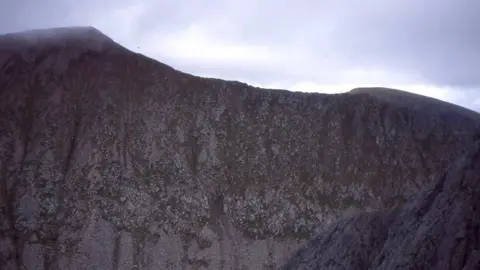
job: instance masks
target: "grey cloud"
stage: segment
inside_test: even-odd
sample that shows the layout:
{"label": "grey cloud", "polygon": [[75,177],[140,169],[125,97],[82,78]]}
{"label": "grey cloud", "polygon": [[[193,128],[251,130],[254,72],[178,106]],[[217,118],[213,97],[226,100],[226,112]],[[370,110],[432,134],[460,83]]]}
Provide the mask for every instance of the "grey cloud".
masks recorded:
{"label": "grey cloud", "polygon": [[[311,52],[317,68],[321,71],[328,70],[332,61],[348,66],[387,66],[391,69],[413,70],[419,73],[428,83],[458,87],[472,87],[480,85],[480,77],[477,72],[480,68],[480,2],[473,0],[458,1],[440,0],[372,1],[351,1],[328,2],[309,6],[307,1],[301,1],[294,5],[286,5],[284,1],[262,1],[270,3],[257,6],[258,10],[232,10],[231,21],[224,21],[217,25],[219,36],[229,36],[233,39],[253,42],[268,43],[278,47],[299,46]],[[210,23],[215,26],[215,16]],[[329,57],[330,61],[324,61],[323,57]]]}
{"label": "grey cloud", "polygon": [[[480,67],[480,14],[480,1],[442,1],[404,1],[405,5],[384,14],[376,14],[367,10],[358,14],[354,20],[336,34],[335,39],[341,51],[345,53],[357,61],[369,64],[383,64],[401,69],[413,69],[418,71],[428,82],[441,85],[447,85],[455,87],[472,87],[480,85],[480,78],[477,73]],[[352,31],[347,31],[349,26]]]}
{"label": "grey cloud", "polygon": [[142,1],[147,3],[148,8],[142,16],[138,18],[137,25],[138,30],[144,35],[149,34],[160,35],[165,33],[174,32],[186,28],[200,20],[212,18],[211,14],[215,11],[215,6],[220,4],[223,2],[218,0],[204,1],[191,1],[187,0],[167,1],[151,1]]}

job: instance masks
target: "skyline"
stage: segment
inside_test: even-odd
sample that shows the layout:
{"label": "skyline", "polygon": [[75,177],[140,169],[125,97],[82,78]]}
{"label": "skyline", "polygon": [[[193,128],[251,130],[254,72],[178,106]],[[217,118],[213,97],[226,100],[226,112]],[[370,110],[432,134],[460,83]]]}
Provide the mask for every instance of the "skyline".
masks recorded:
{"label": "skyline", "polygon": [[200,76],[242,81],[255,86],[306,92],[336,93],[345,92],[357,87],[376,86],[395,88],[432,97],[480,111],[480,76],[476,75],[480,67],[480,28],[480,1],[466,0],[460,3],[446,0],[366,1],[313,1],[303,0],[296,2],[265,0],[260,2],[252,1],[210,1],[194,2],[183,0],[174,2],[145,0],[137,1],[107,1],[97,2],[90,0],[80,3],[73,1],[46,0],[40,5],[32,0],[6,0],[0,9],[0,34],[31,29],[71,26],[93,26],[120,44],[133,51],[138,52],[185,72]]}

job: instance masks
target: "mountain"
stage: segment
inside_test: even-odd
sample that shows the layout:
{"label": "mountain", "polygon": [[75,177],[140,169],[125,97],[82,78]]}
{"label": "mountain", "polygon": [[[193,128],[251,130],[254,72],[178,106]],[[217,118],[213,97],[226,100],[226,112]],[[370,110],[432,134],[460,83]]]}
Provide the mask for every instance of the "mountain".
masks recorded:
{"label": "mountain", "polygon": [[[0,263],[8,269],[124,269],[270,269],[280,266],[312,237],[336,220],[366,212],[385,211],[402,207],[424,188],[430,185],[461,157],[470,151],[480,130],[479,114],[450,104],[388,89],[355,90],[347,93],[333,95],[260,89],[238,82],[196,77],[124,48],[92,27],[32,30],[0,36]],[[404,98],[388,98],[394,93]]]}

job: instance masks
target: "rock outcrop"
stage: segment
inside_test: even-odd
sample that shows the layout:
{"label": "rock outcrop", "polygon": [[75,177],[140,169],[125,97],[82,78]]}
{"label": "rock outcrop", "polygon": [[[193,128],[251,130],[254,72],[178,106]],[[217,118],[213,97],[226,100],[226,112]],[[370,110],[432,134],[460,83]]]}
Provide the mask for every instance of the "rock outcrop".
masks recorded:
{"label": "rock outcrop", "polygon": [[427,187],[415,198],[401,207],[392,210],[361,214],[340,220],[328,227],[304,247],[282,268],[284,269],[432,269],[471,270],[480,268],[480,135],[478,142],[474,145],[471,153],[462,157],[453,165],[447,173],[439,177],[431,186]]}
{"label": "rock outcrop", "polygon": [[0,36],[0,264],[9,269],[178,269],[275,269],[324,226],[342,216],[399,207],[440,176],[460,157],[470,150],[480,129],[479,114],[445,103],[435,106],[423,97],[388,98],[384,90],[367,91],[360,89],[349,93],[332,95],[259,89],[239,82],[202,78],[183,73],[142,55],[128,51],[95,29],[82,27],[31,31]]}

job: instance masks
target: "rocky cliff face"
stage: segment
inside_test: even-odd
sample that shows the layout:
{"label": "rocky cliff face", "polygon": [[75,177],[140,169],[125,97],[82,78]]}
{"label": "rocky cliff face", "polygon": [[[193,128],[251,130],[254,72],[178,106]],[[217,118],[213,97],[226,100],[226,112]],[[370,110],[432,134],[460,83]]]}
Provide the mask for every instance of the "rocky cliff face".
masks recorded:
{"label": "rocky cliff face", "polygon": [[361,214],[340,220],[328,227],[304,247],[282,268],[285,269],[446,269],[472,270],[480,267],[480,137],[478,141],[474,146],[471,153],[460,158],[455,164],[451,166],[449,172],[439,177],[432,185],[425,188],[418,196],[401,207],[392,210]]}
{"label": "rocky cliff face", "polygon": [[[480,129],[480,117],[476,113],[447,104],[435,105],[438,101],[382,89],[359,89],[345,94],[329,95],[258,89],[242,83],[195,77],[123,48],[93,28],[67,28],[11,34],[0,37],[0,263],[10,269],[23,266],[27,269],[271,269],[277,267],[320,228],[338,218],[352,213],[399,207],[439,176],[471,147]],[[392,98],[392,93],[404,98]]]}

